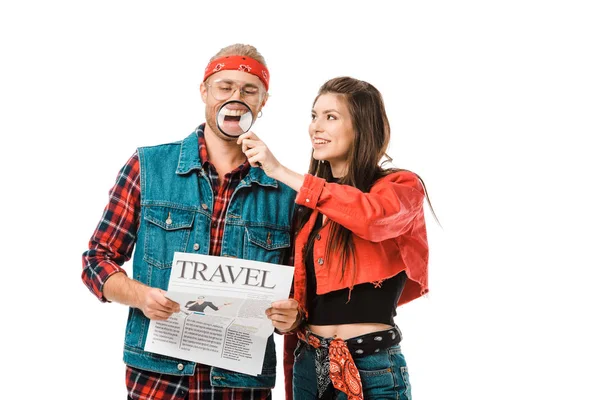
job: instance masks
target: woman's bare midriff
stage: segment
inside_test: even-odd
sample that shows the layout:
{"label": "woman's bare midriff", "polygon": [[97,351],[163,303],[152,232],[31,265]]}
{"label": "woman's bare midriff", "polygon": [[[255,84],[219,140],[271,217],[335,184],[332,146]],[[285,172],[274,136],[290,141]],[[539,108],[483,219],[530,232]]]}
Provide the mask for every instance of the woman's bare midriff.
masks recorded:
{"label": "woman's bare midriff", "polygon": [[330,325],[308,325],[310,331],[324,338],[333,337],[340,338],[344,340],[370,333],[393,328],[390,325],[378,323],[358,323],[354,324]]}

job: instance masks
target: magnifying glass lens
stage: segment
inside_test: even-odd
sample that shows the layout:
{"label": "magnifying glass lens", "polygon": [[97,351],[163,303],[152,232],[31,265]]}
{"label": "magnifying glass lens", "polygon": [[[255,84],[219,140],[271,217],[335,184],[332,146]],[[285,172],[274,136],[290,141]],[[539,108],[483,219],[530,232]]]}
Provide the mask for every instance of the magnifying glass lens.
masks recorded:
{"label": "magnifying glass lens", "polygon": [[217,126],[222,133],[230,137],[237,137],[249,131],[254,121],[253,113],[248,105],[240,101],[233,100],[223,104],[219,109],[216,119]]}

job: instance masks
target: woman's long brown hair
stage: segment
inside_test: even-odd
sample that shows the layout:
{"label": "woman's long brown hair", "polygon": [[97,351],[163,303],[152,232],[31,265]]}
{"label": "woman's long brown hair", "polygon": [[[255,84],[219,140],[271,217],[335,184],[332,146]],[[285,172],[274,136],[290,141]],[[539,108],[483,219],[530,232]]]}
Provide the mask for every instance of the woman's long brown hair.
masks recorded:
{"label": "woman's long brown hair", "polygon": [[[326,94],[335,94],[341,96],[347,104],[351,117],[354,136],[347,159],[348,165],[345,175],[339,179],[338,183],[355,187],[363,192],[368,192],[376,181],[386,175],[401,170],[394,168],[383,169],[379,162],[386,156],[386,152],[390,139],[390,128],[382,96],[374,86],[366,82],[349,77],[339,77],[330,80],[322,85],[313,103],[313,107],[320,96]],[[352,281],[356,275],[355,248],[350,230],[331,220],[327,220],[332,229],[326,247],[326,256],[328,260],[333,252],[341,254],[342,268],[342,277],[347,273],[347,265],[351,265]],[[331,167],[327,161],[318,161],[311,155],[311,160],[308,172],[329,182],[333,179]],[[296,233],[305,225],[311,214],[311,209],[304,207],[297,214]],[[424,184],[419,176],[424,188]]]}

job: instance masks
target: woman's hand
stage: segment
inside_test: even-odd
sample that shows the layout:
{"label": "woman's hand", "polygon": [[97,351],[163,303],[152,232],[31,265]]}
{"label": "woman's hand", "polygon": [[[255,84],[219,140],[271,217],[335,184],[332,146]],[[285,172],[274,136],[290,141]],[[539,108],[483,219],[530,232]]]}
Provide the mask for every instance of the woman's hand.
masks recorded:
{"label": "woman's hand", "polygon": [[304,180],[304,176],[293,171],[287,168],[277,160],[263,141],[258,138],[253,132],[247,132],[238,138],[237,143],[242,146],[242,150],[247,157],[252,167],[261,167],[266,175],[283,183],[298,192]]}
{"label": "woman's hand", "polygon": [[279,170],[283,167],[271,152],[264,142],[253,132],[246,132],[237,139],[237,143],[242,145],[242,150],[248,159],[251,166],[254,167],[261,167],[267,176],[276,179],[275,176]]}

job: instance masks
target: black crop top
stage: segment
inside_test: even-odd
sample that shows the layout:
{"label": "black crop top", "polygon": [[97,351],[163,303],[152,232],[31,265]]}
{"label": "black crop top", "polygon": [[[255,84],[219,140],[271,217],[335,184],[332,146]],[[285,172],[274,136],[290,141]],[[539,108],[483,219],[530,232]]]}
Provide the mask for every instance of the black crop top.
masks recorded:
{"label": "black crop top", "polygon": [[393,318],[396,314],[396,307],[406,281],[406,273],[402,271],[393,277],[385,280],[379,285],[369,282],[355,285],[350,293],[350,289],[346,288],[321,295],[316,295],[316,281],[313,252],[315,239],[322,226],[322,215],[319,214],[314,228],[311,233],[306,247],[305,261],[307,278],[306,283],[308,323],[314,325],[333,325],[357,323],[380,323],[395,326]]}

